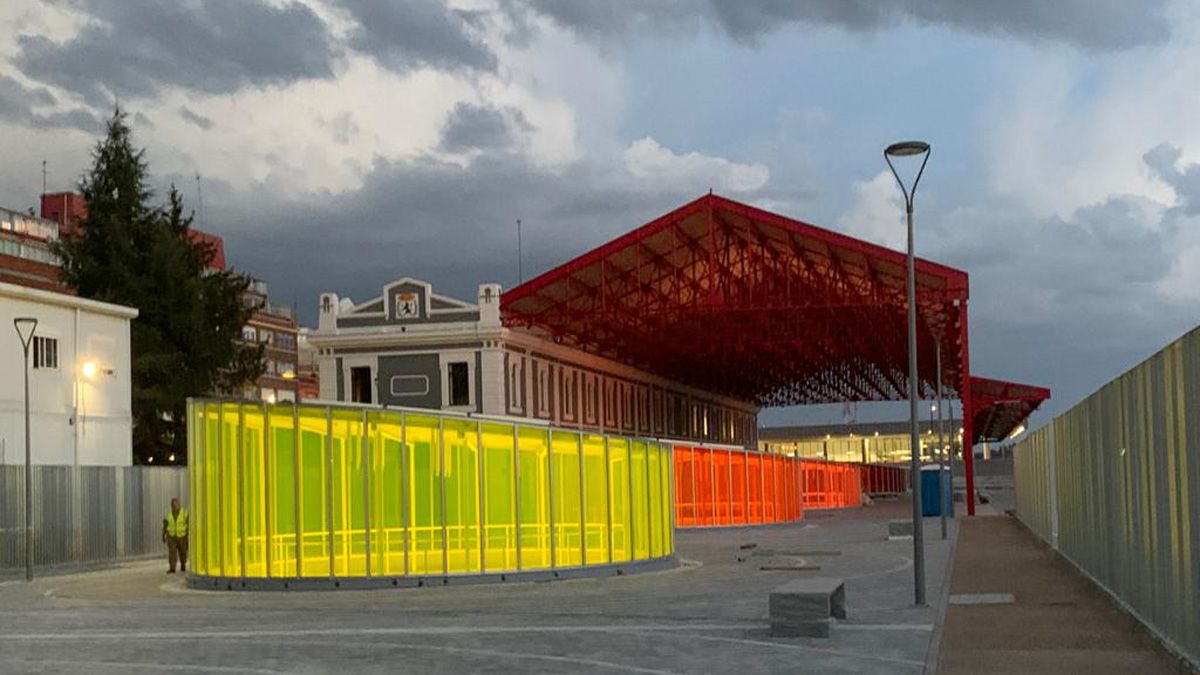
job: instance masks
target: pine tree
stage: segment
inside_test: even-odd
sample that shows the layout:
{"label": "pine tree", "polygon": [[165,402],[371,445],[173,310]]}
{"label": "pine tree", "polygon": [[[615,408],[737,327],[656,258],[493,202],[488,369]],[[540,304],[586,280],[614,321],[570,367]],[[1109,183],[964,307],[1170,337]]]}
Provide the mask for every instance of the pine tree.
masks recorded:
{"label": "pine tree", "polygon": [[180,463],[186,460],[186,397],[241,390],[242,385],[257,378],[263,372],[262,347],[241,344],[241,328],[255,311],[242,300],[250,279],[230,271],[213,271],[208,267],[216,251],[190,237],[191,216],[185,215],[182,199],[173,185],[164,208],[151,205],[152,194],[146,185],[147,167],[142,149],[134,149],[126,114],[118,107],[107,124],[107,136],[96,144],[91,171],[81,179],[79,188],[88,203],[88,215],[80,224],[80,236],[63,236],[56,248],[62,261],[64,281],[83,297],[136,307],[140,314],[131,324],[133,440],[134,460],[140,463],[163,460],[172,453]]}

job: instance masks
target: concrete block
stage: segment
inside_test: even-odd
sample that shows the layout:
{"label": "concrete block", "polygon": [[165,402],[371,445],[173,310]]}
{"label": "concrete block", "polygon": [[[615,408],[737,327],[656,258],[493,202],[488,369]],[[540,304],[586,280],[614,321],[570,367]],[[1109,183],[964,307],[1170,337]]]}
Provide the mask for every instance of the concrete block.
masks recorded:
{"label": "concrete block", "polygon": [[769,594],[769,611],[772,635],[785,636],[828,637],[830,628],[830,617],[846,619],[844,580],[835,578],[815,577],[791,582],[775,589]]}
{"label": "concrete block", "polygon": [[909,537],[913,536],[913,524],[911,520],[904,519],[902,520],[892,520],[888,522],[889,534],[890,537]]}

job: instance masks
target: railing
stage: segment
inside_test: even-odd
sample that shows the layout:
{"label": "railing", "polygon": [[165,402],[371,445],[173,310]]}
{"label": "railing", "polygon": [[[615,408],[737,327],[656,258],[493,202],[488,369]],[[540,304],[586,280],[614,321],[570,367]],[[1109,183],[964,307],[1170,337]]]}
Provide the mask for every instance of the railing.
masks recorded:
{"label": "railing", "polygon": [[[33,559],[36,566],[97,562],[166,552],[161,540],[162,521],[172,497],[187,501],[187,471],[182,467],[33,466],[32,470],[33,532]],[[0,465],[0,570],[11,571],[24,567],[24,467],[17,465]]]}
{"label": "railing", "polygon": [[1181,655],[1200,667],[1200,452],[1200,332],[1198,328],[1111,382],[1019,443],[1014,451],[1017,515],[1025,524],[1104,589]]}
{"label": "railing", "polygon": [[466,575],[564,569],[666,559],[673,554],[670,447],[654,440],[585,433],[511,420],[420,410],[400,410],[347,405],[283,404],[196,400],[189,403],[189,439],[192,465],[194,572],[202,577],[253,579],[403,577]]}

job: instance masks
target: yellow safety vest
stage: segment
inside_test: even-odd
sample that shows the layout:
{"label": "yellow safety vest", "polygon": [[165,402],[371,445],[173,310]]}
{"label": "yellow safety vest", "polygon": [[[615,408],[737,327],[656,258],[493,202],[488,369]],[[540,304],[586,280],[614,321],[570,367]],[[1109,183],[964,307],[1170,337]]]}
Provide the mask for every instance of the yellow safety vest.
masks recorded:
{"label": "yellow safety vest", "polygon": [[167,535],[174,537],[183,537],[187,535],[188,519],[188,514],[186,508],[181,508],[177,517],[176,517],[168,510],[165,519],[167,526]]}

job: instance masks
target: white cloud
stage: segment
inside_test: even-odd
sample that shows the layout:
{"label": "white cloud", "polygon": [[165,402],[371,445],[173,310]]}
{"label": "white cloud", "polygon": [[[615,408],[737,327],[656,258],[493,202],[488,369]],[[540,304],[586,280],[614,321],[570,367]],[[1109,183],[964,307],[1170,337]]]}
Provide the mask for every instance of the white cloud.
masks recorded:
{"label": "white cloud", "polygon": [[898,250],[906,248],[906,229],[904,217],[904,200],[892,174],[886,169],[867,181],[857,181],[854,186],[854,203],[837,221],[840,228],[855,237]]}
{"label": "white cloud", "polygon": [[700,191],[710,188],[717,191],[740,192],[752,192],[765,186],[769,179],[769,170],[764,164],[744,164],[695,152],[676,154],[650,137],[645,137],[632,142],[624,153],[625,167],[631,175],[643,181],[676,189],[686,185]]}

